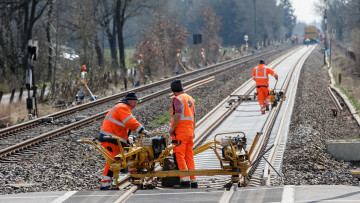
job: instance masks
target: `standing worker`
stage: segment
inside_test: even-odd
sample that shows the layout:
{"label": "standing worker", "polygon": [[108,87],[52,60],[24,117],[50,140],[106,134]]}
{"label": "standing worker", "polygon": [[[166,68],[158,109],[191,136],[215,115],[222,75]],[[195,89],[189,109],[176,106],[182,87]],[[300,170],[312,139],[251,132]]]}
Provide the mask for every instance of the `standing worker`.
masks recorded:
{"label": "standing worker", "polygon": [[86,76],[88,76],[86,71],[86,67],[87,66],[83,65],[81,67],[80,77],[79,75],[80,86],[80,90],[79,90],[77,95],[76,96],[76,100],[77,104],[82,104],[85,97],[84,90],[84,86],[87,85],[88,81],[88,77]]}
{"label": "standing worker", "polygon": [[136,74],[135,78],[134,87],[136,87],[140,86],[140,79],[142,76],[144,68],[144,63],[142,57],[143,57],[142,54],[139,54],[138,56],[139,58],[137,62],[136,69]]}
{"label": "standing worker", "polygon": [[256,83],[257,97],[258,98],[261,109],[261,113],[265,115],[265,110],[269,111],[270,100],[269,89],[269,75],[272,75],[277,80],[278,80],[278,76],[276,72],[270,68],[265,66],[265,60],[261,59],[258,66],[253,69],[252,77],[255,81]]}
{"label": "standing worker", "polygon": [[[172,116],[171,123],[171,127],[168,133],[171,135],[173,144],[176,145],[173,149],[174,161],[179,170],[195,170],[195,167],[193,153],[193,144],[195,125],[195,100],[190,96],[183,91],[182,84],[180,80],[174,80],[171,84],[171,89],[176,97],[172,100],[172,104],[171,115]],[[175,185],[173,189],[191,188],[197,188],[198,186],[195,176],[180,176],[180,185]]]}
{"label": "standing worker", "polygon": [[220,63],[222,60],[222,46],[219,46],[218,53],[218,58],[216,63]]}
{"label": "standing worker", "polygon": [[201,48],[201,60],[199,64],[200,69],[201,68],[206,66],[206,58],[204,48]]}
{"label": "standing worker", "polygon": [[180,64],[181,62],[181,50],[179,49],[177,49],[176,59],[176,63],[174,73],[176,75],[180,74],[179,73],[179,71],[178,66],[182,64]]}
{"label": "standing worker", "polygon": [[[135,118],[130,111],[137,105],[138,101],[137,95],[133,92],[130,92],[122,99],[107,113],[102,125],[99,138],[98,139],[109,154],[110,154],[114,157],[120,153],[120,149],[115,139],[106,138],[106,136],[114,137],[118,137],[121,141],[122,148],[123,147],[129,146],[128,136],[132,130],[138,133],[142,133],[146,135],[151,135],[148,131],[144,130],[144,128]],[[109,170],[109,165],[110,164],[106,163],[104,168],[103,177],[100,184],[101,184],[100,190],[110,190],[113,179],[113,171]]]}

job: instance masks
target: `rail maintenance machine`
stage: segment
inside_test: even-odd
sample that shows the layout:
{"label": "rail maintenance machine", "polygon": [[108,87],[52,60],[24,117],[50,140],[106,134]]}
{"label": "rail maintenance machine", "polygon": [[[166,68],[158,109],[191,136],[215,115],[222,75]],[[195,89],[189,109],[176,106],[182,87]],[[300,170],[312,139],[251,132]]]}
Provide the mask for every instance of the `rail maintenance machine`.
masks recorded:
{"label": "rail maintenance machine", "polygon": [[[187,170],[168,170],[175,169],[173,162],[168,160],[172,160],[172,150],[175,145],[169,144],[166,134],[161,132],[152,132],[150,137],[146,137],[142,134],[136,137],[133,147],[121,147],[119,138],[115,137],[106,137],[116,140],[120,149],[120,154],[114,157],[108,153],[98,140],[84,138],[76,142],[89,143],[96,147],[103,156],[113,172],[113,177],[115,181],[116,188],[119,188],[118,179],[120,171],[131,169],[137,170],[128,174],[133,178],[133,183],[139,186],[139,188],[144,188],[145,178],[153,178],[155,177],[162,178],[162,183],[167,180],[180,176],[203,176],[228,175],[232,176],[231,182],[227,184],[230,188],[234,184],[241,186],[247,186],[246,182],[247,172],[251,165],[250,157],[256,143],[260,135],[259,132],[256,136],[249,152],[246,149],[246,135],[242,132],[237,132],[221,133],[216,135],[213,142],[206,143],[196,148],[192,153],[196,155],[209,149],[213,150],[220,163],[221,169]],[[162,167],[162,171],[157,169]],[[238,176],[241,175],[242,181]],[[167,166],[171,164],[174,166]]]}

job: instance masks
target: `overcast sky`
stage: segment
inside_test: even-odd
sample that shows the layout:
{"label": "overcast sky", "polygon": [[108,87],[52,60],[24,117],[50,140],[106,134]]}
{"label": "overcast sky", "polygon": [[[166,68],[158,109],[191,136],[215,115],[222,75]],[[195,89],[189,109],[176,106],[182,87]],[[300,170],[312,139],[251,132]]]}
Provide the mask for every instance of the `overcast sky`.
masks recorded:
{"label": "overcast sky", "polygon": [[297,21],[300,21],[305,22],[308,24],[312,23],[314,21],[320,22],[321,21],[321,17],[316,14],[315,11],[314,6],[314,2],[319,2],[320,0],[290,0],[292,3],[293,7],[295,10],[295,14],[297,17]]}

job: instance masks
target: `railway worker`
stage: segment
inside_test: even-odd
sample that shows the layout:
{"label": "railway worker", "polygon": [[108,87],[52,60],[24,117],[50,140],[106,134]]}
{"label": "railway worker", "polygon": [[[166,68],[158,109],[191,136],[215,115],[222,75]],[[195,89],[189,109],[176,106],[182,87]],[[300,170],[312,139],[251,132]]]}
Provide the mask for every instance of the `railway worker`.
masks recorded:
{"label": "railway worker", "polygon": [[179,49],[177,49],[176,59],[176,63],[174,73],[176,75],[180,74],[179,73],[179,71],[178,66],[181,65],[181,50]]}
{"label": "railway worker", "polygon": [[270,100],[269,89],[269,75],[272,75],[277,80],[278,80],[278,76],[276,72],[270,68],[265,66],[265,60],[261,59],[258,66],[253,69],[252,77],[255,81],[256,83],[257,97],[258,98],[262,114],[265,114],[265,110],[269,111]]}
{"label": "railway worker", "polygon": [[201,48],[201,60],[199,64],[200,69],[201,68],[206,66],[206,57],[205,53],[204,48]]}
{"label": "railway worker", "polygon": [[[183,91],[182,84],[180,80],[174,80],[171,84],[171,89],[176,97],[172,100],[171,117],[172,115],[171,123],[171,127],[169,133],[171,136],[173,145],[176,145],[173,150],[173,152],[175,163],[179,170],[194,170],[195,168],[193,153],[193,144],[195,125],[195,100],[190,96]],[[173,189],[192,188],[197,188],[198,186],[195,176],[180,176],[180,185],[175,185]]]}
{"label": "railway worker", "polygon": [[88,77],[86,69],[86,67],[87,66],[83,65],[81,67],[80,77],[79,75],[80,87],[80,91],[79,89],[77,96],[76,94],[76,98],[77,104],[82,104],[85,97],[84,92],[84,86],[86,86],[88,82]]}
{"label": "railway worker", "polygon": [[218,51],[218,56],[217,63],[220,63],[222,60],[222,46],[219,46]]}
{"label": "railway worker", "polygon": [[140,79],[142,76],[144,68],[144,63],[142,57],[143,57],[142,54],[139,54],[138,56],[139,58],[137,62],[136,69],[136,74],[134,83],[134,87],[136,87],[140,86]]}
{"label": "railway worker", "polygon": [[[146,135],[150,135],[150,133],[144,129],[144,128],[135,118],[132,114],[130,110],[134,109],[138,102],[138,98],[135,92],[130,92],[122,99],[107,113],[102,125],[99,138],[98,139],[110,155],[115,156],[120,153],[120,149],[115,139],[110,139],[103,136],[119,137],[121,141],[121,145],[124,147],[129,146],[128,136],[132,130],[138,133],[142,133]],[[103,177],[100,184],[101,185],[100,190],[107,190],[111,189],[111,185],[113,180],[113,172],[109,168],[108,162],[106,164],[103,173]],[[121,172],[128,172],[125,170]]]}

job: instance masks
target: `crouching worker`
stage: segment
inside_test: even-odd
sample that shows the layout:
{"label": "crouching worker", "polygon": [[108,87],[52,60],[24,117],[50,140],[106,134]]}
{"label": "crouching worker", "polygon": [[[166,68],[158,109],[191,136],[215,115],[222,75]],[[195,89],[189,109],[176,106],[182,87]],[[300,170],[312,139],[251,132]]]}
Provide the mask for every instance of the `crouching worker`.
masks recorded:
{"label": "crouching worker", "polygon": [[[122,99],[107,113],[102,125],[100,133],[99,140],[108,153],[114,156],[118,155],[120,153],[120,149],[115,139],[107,139],[103,136],[110,136],[115,137],[115,136],[120,138],[122,147],[126,147],[129,146],[128,136],[132,130],[133,131],[149,135],[150,133],[144,130],[144,128],[135,118],[130,111],[137,105],[138,101],[137,95],[133,92],[130,92]],[[106,163],[104,168],[103,177],[101,181],[101,185],[100,190],[107,190],[112,189],[111,186],[113,179],[113,171],[109,170],[109,165],[110,164]],[[126,170],[121,172],[127,172]]]}
{"label": "crouching worker", "polygon": [[[172,104],[171,115],[172,116],[171,123],[171,127],[169,133],[171,136],[173,145],[177,145],[173,149],[174,161],[176,165],[179,170],[194,170],[195,168],[193,153],[193,144],[195,125],[195,114],[194,99],[183,91],[182,84],[180,80],[174,80],[171,84],[171,89],[176,97],[172,100]],[[198,186],[195,176],[180,176],[180,185],[175,185],[173,189],[193,188],[197,188]]]}

